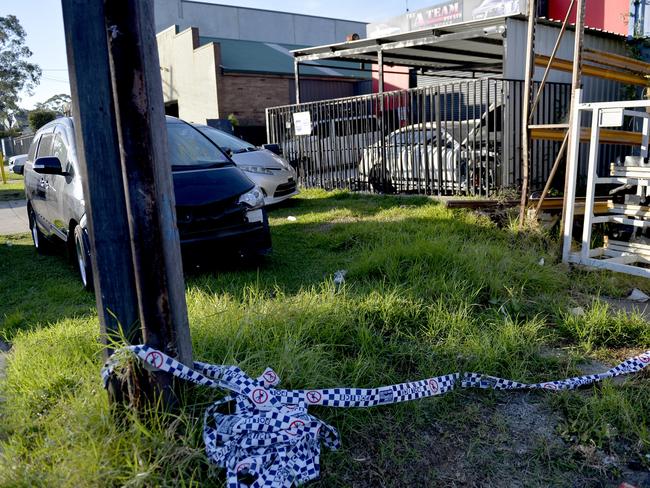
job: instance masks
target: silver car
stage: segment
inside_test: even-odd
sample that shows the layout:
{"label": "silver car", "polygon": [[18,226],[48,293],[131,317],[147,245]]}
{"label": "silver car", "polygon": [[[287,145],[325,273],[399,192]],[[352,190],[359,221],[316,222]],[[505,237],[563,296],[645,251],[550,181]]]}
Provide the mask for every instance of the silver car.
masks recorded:
{"label": "silver car", "polygon": [[13,156],[9,159],[9,170],[14,173],[22,175],[23,173],[25,161],[27,160],[27,154],[23,154],[19,155]]}
{"label": "silver car", "polygon": [[438,177],[442,176],[441,188],[452,189],[459,184],[461,167],[461,146],[450,133],[441,129],[442,144],[436,140],[437,134],[435,122],[404,127],[392,132],[385,138],[383,145],[378,142],[364,149],[359,166],[359,178],[361,182],[368,183],[376,191],[384,193],[407,192],[432,182],[438,183]]}
{"label": "silver car", "polygon": [[287,199],[299,193],[297,186],[295,170],[283,158],[267,149],[257,147],[228,133],[206,125],[194,124],[195,127],[230,156],[235,163],[257,186],[261,187],[264,194],[265,205],[272,205]]}

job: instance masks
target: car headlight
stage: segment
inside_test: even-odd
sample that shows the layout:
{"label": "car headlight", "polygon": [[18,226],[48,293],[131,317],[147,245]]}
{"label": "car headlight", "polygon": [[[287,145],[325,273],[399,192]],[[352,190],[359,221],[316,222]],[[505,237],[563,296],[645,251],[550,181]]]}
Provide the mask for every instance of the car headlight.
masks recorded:
{"label": "car headlight", "polygon": [[282,166],[283,169],[287,170],[291,170],[293,169],[289,163],[284,159],[281,157],[277,155],[273,154],[272,156],[275,161]]}
{"label": "car headlight", "polygon": [[248,192],[240,196],[238,202],[248,206],[253,209],[258,208],[264,206],[264,196],[263,191],[257,186]]}
{"label": "car headlight", "polygon": [[273,174],[272,170],[265,168],[261,166],[256,166],[240,165],[239,168],[246,172],[257,174],[262,174],[271,175]]}

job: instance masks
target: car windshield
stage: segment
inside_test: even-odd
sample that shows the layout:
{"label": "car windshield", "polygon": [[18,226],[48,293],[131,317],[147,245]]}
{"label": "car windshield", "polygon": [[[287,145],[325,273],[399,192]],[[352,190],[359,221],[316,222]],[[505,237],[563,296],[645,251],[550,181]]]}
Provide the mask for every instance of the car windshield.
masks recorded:
{"label": "car windshield", "polygon": [[[425,138],[425,133],[420,129],[418,129],[413,131],[409,130],[405,131],[401,131],[397,133],[392,134],[390,137],[389,143],[399,145],[424,144]],[[431,131],[426,131],[426,142],[431,143],[435,141],[435,137]]]}
{"label": "car windshield", "polygon": [[173,120],[168,119],[167,123],[169,154],[170,161],[173,169],[181,170],[185,170],[208,167],[217,167],[233,164],[223,152],[199,132],[190,125],[181,121]]}
{"label": "car windshield", "polygon": [[194,125],[199,130],[222,149],[225,151],[229,151],[234,154],[258,150],[258,148],[251,144],[230,134],[212,127],[203,125]]}

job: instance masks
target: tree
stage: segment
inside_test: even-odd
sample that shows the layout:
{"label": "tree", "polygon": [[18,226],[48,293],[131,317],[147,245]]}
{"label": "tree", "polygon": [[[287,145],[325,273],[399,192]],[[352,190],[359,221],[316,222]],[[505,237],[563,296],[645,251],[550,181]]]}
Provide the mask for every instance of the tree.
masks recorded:
{"label": "tree", "polygon": [[12,125],[12,113],[18,109],[19,93],[23,90],[30,94],[40,80],[41,70],[39,66],[28,61],[32,54],[31,50],[25,45],[26,34],[15,15],[0,16],[0,123],[9,129]]}
{"label": "tree", "polygon": [[32,130],[36,131],[44,125],[53,120],[57,117],[57,113],[51,110],[41,109],[36,109],[31,111],[28,116],[29,124]]}
{"label": "tree", "polygon": [[54,112],[60,115],[65,115],[69,114],[70,110],[71,99],[70,95],[66,94],[58,94],[51,97],[44,102],[36,104],[36,109],[49,110]]}

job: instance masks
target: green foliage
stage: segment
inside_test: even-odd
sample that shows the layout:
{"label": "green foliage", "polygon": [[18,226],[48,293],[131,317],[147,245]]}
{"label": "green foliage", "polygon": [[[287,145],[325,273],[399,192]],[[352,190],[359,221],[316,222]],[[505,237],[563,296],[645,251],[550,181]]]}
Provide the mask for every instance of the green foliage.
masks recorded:
{"label": "green foliage", "polygon": [[573,343],[577,343],[587,351],[603,347],[612,348],[633,347],[646,348],[650,347],[650,326],[645,318],[637,313],[613,312],[607,303],[595,300],[583,315],[569,312],[561,313],[561,318],[558,329],[567,338]]}
{"label": "green foliage", "polygon": [[58,115],[69,115],[70,113],[71,96],[67,94],[58,94],[51,97],[47,100],[36,104],[36,109],[46,110],[54,112]]}
{"label": "green foliage", "polygon": [[564,393],[552,398],[552,404],[564,414],[564,419],[560,426],[560,431],[567,441],[584,445],[594,445],[608,452],[616,452],[619,445],[623,443],[634,447],[630,449],[634,454],[630,460],[633,463],[643,465],[647,471],[650,467],[650,410],[647,406],[650,402],[650,389],[647,385],[650,375],[644,373],[626,380],[625,385],[620,382],[607,381],[589,395],[580,395]]}
{"label": "green foliage", "polygon": [[11,128],[11,129],[4,130],[0,130],[0,138],[7,138],[7,137],[11,138],[19,136],[21,134],[19,130],[15,128]]}
{"label": "green foliage", "polygon": [[236,117],[234,113],[230,113],[227,117],[227,120],[231,123],[233,127],[235,127],[239,126],[239,122],[237,117]]}
{"label": "green foliage", "polygon": [[49,122],[57,118],[57,113],[51,110],[41,109],[36,109],[29,112],[28,118],[30,127],[33,131],[36,131]]}
{"label": "green foliage", "polygon": [[[597,281],[555,263],[548,250],[554,245],[531,233],[512,233],[468,212],[451,211],[426,198],[355,195],[345,192],[308,191],[270,213],[274,247],[273,257],[259,269],[223,266],[215,271],[191,272],[187,280],[187,300],[195,359],[220,364],[236,364],[254,376],[271,365],[282,377],[281,387],[377,386],[457,371],[479,371],[526,381],[548,380],[573,375],[584,345],[641,347],[648,338],[636,318],[624,319],[595,304],[579,322],[567,313],[573,304],[566,291],[615,287],[603,274]],[[27,237],[0,238],[0,332],[13,343],[4,382],[0,381],[0,414],[0,486],[219,486],[220,474],[204,460],[201,436],[202,411],[219,393],[201,388],[189,390],[177,415],[147,414],[137,417],[128,411],[121,424],[112,419],[98,373],[102,362],[93,296],[83,291],[73,267],[60,256],[36,257]],[[373,409],[318,409],[315,413],[341,430],[344,448],[340,453],[324,453],[324,486],[371,486],[380,478],[388,485],[439,485],[447,482],[435,472],[443,461],[429,458],[428,450],[449,444],[454,458],[466,456],[456,443],[475,428],[487,430],[489,440],[499,433],[484,415],[489,405],[510,399],[505,393],[459,392],[444,397]],[[650,388],[640,380],[630,387],[566,393],[552,400],[556,410],[564,414],[561,431],[583,443],[598,442],[616,450],[620,439],[647,447],[647,404]],[[533,458],[526,461],[527,480],[531,486],[548,485],[558,468]],[[560,345],[578,348],[575,356],[548,355],[548,349]],[[337,269],[349,270],[344,286],[337,288],[331,279]],[[487,470],[495,460],[483,459]],[[646,452],[634,446],[633,455]],[[537,264],[544,255],[547,265]]]}
{"label": "green foliage", "polygon": [[32,54],[31,50],[25,45],[26,34],[17,17],[13,15],[0,16],[0,124],[7,128],[12,126],[12,113],[18,110],[19,93],[24,90],[29,94],[38,83],[41,75],[41,69],[36,65],[28,61]]}

